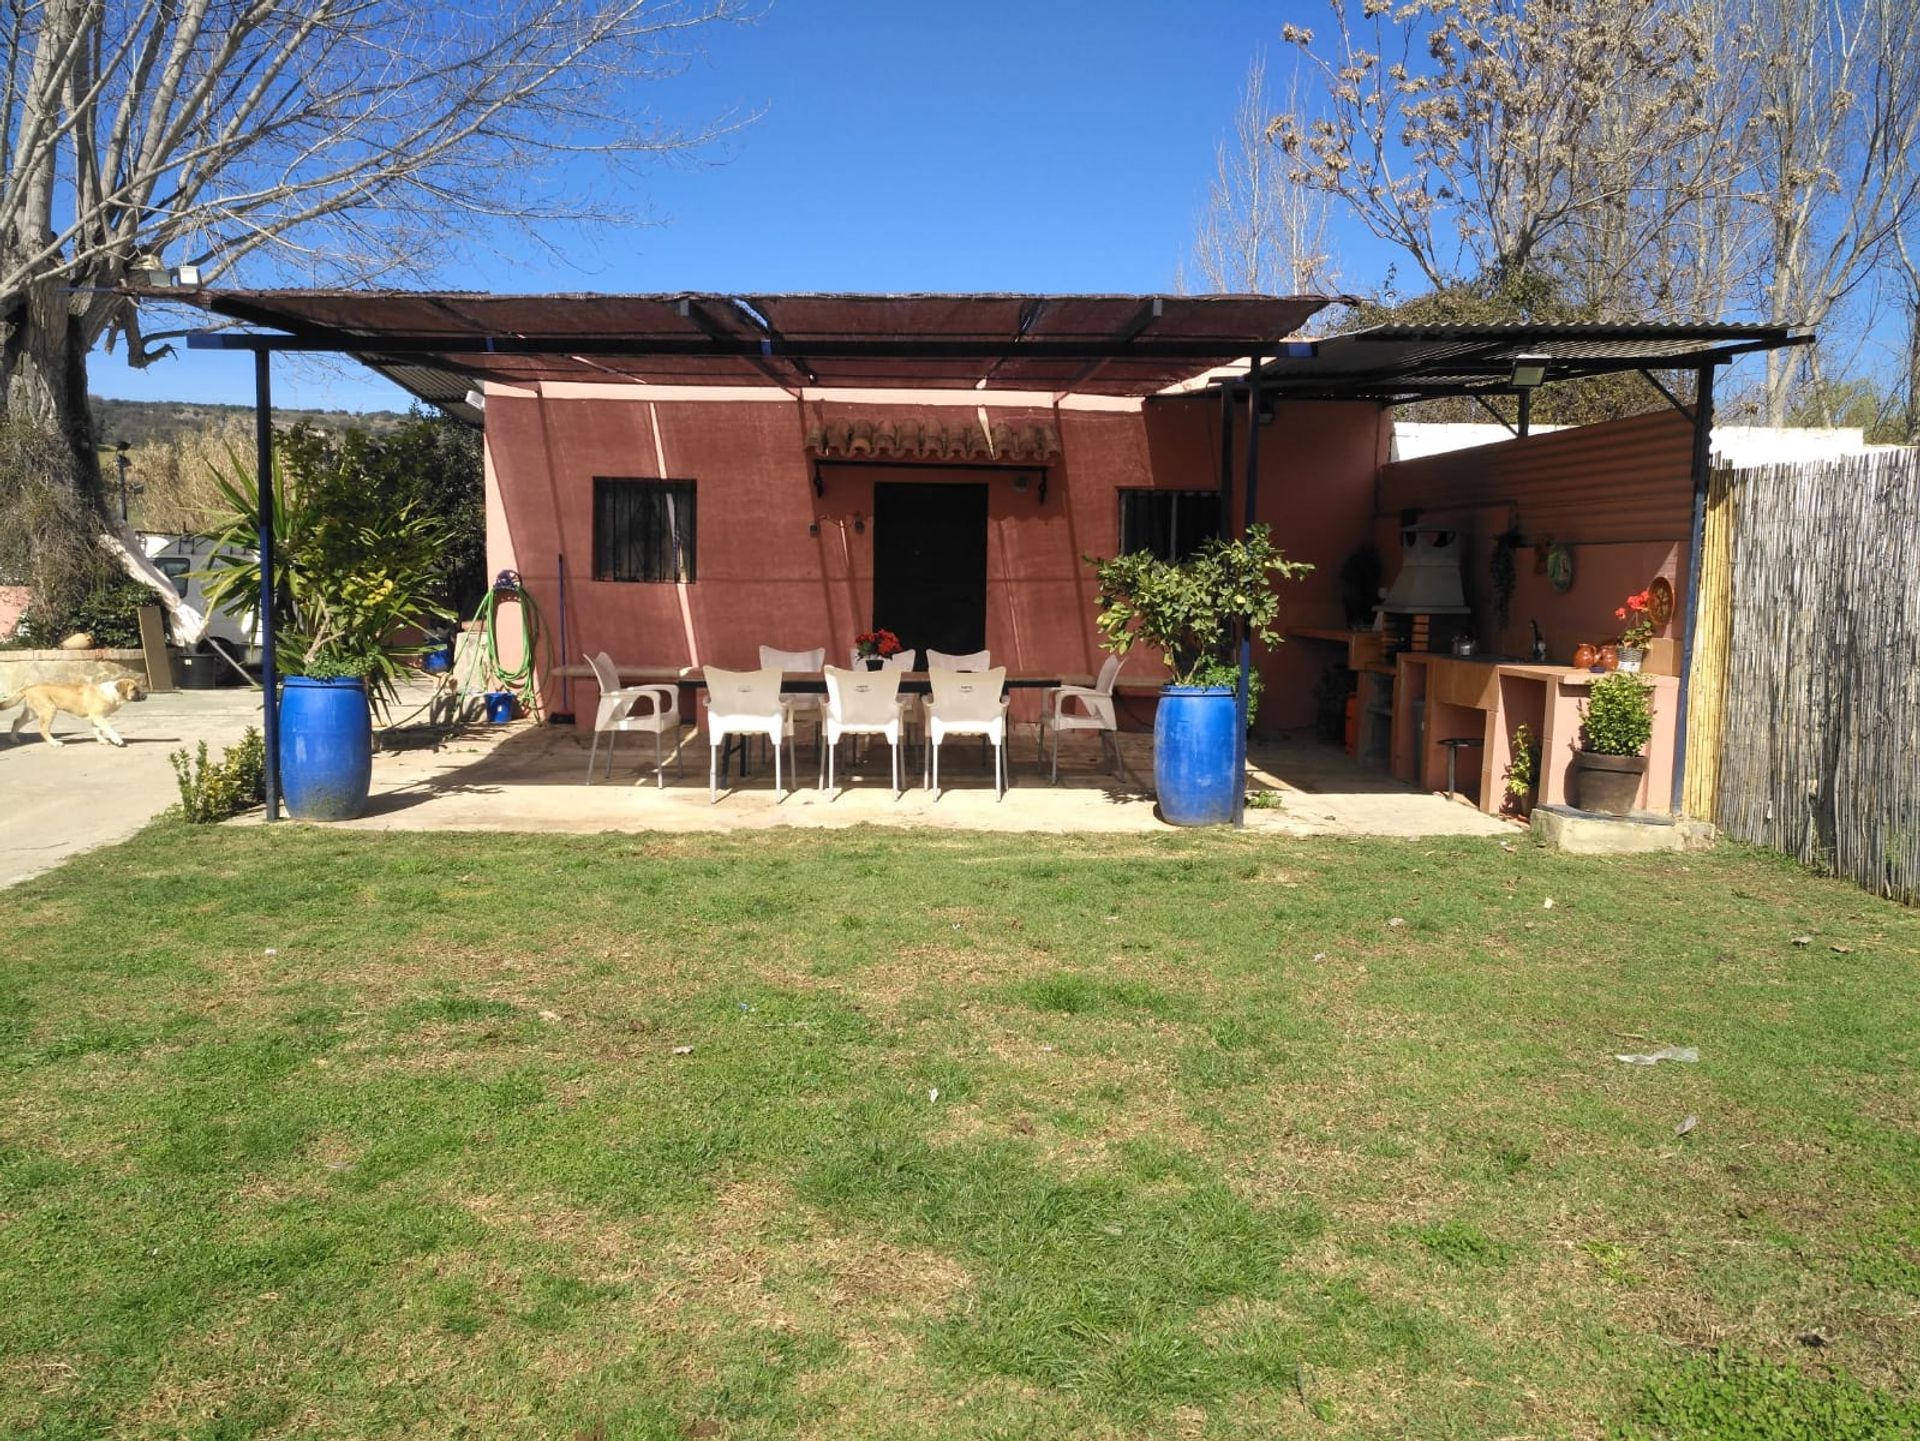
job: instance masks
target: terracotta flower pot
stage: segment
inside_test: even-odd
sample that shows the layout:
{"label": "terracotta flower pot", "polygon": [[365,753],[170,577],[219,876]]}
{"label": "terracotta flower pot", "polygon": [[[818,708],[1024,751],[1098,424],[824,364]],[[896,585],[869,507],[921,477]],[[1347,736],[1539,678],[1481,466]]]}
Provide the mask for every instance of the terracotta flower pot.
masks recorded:
{"label": "terracotta flower pot", "polygon": [[1608,755],[1581,750],[1574,752],[1572,759],[1572,802],[1580,809],[1600,814],[1621,816],[1630,815],[1648,765],[1645,755],[1626,756]]}

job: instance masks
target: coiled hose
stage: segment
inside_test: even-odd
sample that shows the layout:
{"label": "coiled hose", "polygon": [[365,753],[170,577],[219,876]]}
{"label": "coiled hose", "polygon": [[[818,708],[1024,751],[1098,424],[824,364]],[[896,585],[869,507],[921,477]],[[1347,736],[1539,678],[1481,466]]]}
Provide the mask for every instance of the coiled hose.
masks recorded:
{"label": "coiled hose", "polygon": [[[538,716],[538,703],[533,681],[538,669],[538,651],[544,628],[542,615],[532,595],[522,587],[517,572],[503,569],[477,609],[474,619],[482,624],[484,643],[482,676],[488,680],[487,689],[508,691],[515,695],[523,711]],[[521,620],[521,662],[510,668],[501,663],[498,631],[502,602],[517,602]]]}

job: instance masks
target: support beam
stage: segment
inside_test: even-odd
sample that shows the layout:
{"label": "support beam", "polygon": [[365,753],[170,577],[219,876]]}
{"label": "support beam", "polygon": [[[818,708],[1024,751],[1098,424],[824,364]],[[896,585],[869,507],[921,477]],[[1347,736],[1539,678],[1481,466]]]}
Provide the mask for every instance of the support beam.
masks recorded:
{"label": "support beam", "polygon": [[280,820],[280,755],[278,739],[278,706],[274,595],[275,545],[273,461],[269,351],[255,351],[255,447],[257,494],[257,544],[260,572],[258,620],[260,630],[263,696],[264,796],[267,822]]}
{"label": "support beam", "polygon": [[1471,398],[1490,416],[1512,435],[1517,437],[1522,433],[1505,417],[1481,394],[1474,394]]}
{"label": "support beam", "polygon": [[1221,539],[1231,539],[1233,532],[1232,502],[1233,494],[1233,480],[1234,396],[1230,390],[1224,387],[1220,391],[1220,435],[1219,480],[1220,504],[1218,533]]}
{"label": "support beam", "polygon": [[1677,815],[1683,807],[1691,667],[1698,627],[1705,512],[1710,477],[1713,406],[1714,366],[1709,363],[1699,368],[1695,404],[1693,408],[1694,438],[1691,467],[1692,505],[1684,636],[1681,653],[1670,808]]}
{"label": "support beam", "polygon": [[1531,422],[1532,389],[1528,388],[1519,390],[1517,398],[1518,413],[1516,434],[1518,438],[1525,438],[1529,435]]}
{"label": "support beam", "polygon": [[1693,410],[1677,398],[1671,389],[1666,385],[1649,369],[1640,368],[1638,373],[1663,396],[1674,410],[1690,420],[1693,418]]}
{"label": "support beam", "polygon": [[[1235,746],[1235,785],[1232,808],[1232,823],[1235,828],[1243,828],[1246,786],[1246,765],[1251,665],[1251,633],[1243,623],[1237,627],[1239,672],[1237,680]],[[1262,353],[1256,349],[1249,361],[1247,404],[1248,428],[1243,495],[1243,535],[1256,523],[1260,424]]]}

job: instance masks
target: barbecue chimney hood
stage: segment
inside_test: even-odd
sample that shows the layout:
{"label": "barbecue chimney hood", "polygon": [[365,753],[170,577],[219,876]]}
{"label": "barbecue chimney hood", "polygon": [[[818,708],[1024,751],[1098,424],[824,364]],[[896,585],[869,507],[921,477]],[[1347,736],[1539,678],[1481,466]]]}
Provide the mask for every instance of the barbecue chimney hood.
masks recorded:
{"label": "barbecue chimney hood", "polygon": [[1461,577],[1459,532],[1451,529],[1411,525],[1401,530],[1402,567],[1379,607],[1386,612],[1429,615],[1468,614]]}

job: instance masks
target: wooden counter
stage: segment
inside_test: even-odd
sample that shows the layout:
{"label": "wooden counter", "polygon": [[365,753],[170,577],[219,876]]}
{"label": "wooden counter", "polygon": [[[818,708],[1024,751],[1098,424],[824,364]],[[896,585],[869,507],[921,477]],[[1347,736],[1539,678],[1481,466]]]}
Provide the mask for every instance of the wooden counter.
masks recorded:
{"label": "wooden counter", "polygon": [[[1568,666],[1526,662],[1508,662],[1405,651],[1396,658],[1392,719],[1392,769],[1398,778],[1436,791],[1446,785],[1448,739],[1473,737],[1480,745],[1463,748],[1458,760],[1459,788],[1489,813],[1499,813],[1505,800],[1504,773],[1512,757],[1511,736],[1521,723],[1532,728],[1542,752],[1536,804],[1566,804],[1571,756],[1578,746],[1581,702],[1597,674]],[[1654,692],[1653,734],[1647,752],[1649,764],[1636,807],[1663,812],[1670,806],[1679,681],[1671,675],[1642,675]]]}

